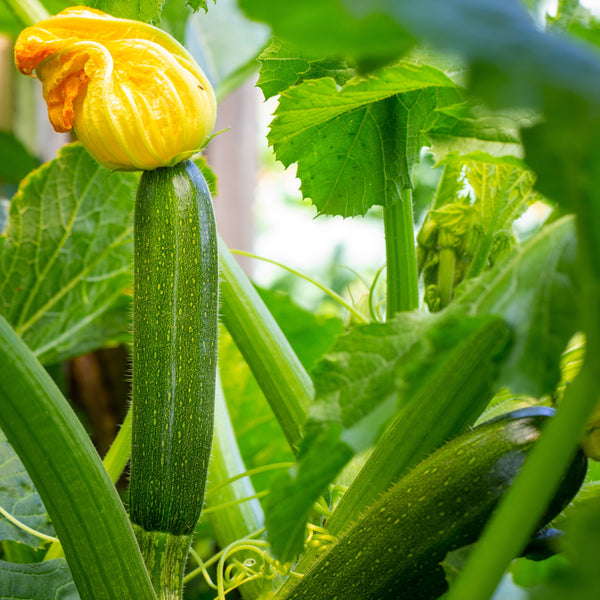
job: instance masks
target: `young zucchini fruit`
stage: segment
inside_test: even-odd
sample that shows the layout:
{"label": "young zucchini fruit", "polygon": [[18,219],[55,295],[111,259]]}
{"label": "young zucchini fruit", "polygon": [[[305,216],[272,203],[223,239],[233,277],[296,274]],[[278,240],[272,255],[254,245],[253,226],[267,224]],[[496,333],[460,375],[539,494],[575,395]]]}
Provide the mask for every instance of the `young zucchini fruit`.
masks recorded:
{"label": "young zucchini fruit", "polygon": [[[331,549],[314,564],[287,596],[285,600],[382,600],[434,600],[448,589],[441,564],[447,552],[476,541],[492,512],[520,469],[529,451],[540,435],[544,424],[555,411],[546,407],[533,407],[512,412],[484,423],[449,442],[435,452],[383,495],[358,522],[340,536]],[[540,529],[555,517],[571,500],[582,484],[587,467],[587,459],[579,449],[572,462],[560,488],[539,525]]]}
{"label": "young zucchini fruit", "polygon": [[[172,167],[142,173],[136,200],[134,226],[133,391],[132,447],[130,485],[130,516],[156,589],[176,586],[181,574],[173,576],[174,571],[182,571],[193,531],[201,512],[212,440],[215,390],[218,298],[218,267],[216,231],[211,197],[203,176],[193,162],[186,161]],[[176,589],[167,597],[177,598],[181,591]]]}

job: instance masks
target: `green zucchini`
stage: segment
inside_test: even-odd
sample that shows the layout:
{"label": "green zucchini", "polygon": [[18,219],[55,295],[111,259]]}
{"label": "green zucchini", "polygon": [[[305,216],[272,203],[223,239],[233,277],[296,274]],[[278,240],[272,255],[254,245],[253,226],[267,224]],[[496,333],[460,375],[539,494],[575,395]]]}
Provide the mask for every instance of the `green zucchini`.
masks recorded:
{"label": "green zucchini", "polygon": [[[130,517],[146,559],[156,560],[156,548],[180,548],[178,561],[187,553],[186,540],[170,539],[190,535],[198,521],[202,507],[213,432],[216,367],[218,296],[218,268],[216,231],[211,197],[204,177],[192,161],[186,161],[174,166],[143,172],[136,197],[134,228],[133,379],[132,447],[130,481]],[[167,534],[141,540],[144,531]]]}
{"label": "green zucchini", "polygon": [[[514,479],[532,446],[539,437],[543,426],[555,410],[545,407],[533,407],[512,412],[482,424],[449,442],[435,452],[383,495],[358,522],[340,536],[329,551],[314,564],[285,598],[291,600],[372,600],[381,599],[432,600],[444,593],[447,587],[441,563],[448,552],[477,540],[486,522],[502,496]],[[587,468],[587,458],[579,449],[558,491],[539,526],[540,528],[554,518],[570,501],[581,485]]]}

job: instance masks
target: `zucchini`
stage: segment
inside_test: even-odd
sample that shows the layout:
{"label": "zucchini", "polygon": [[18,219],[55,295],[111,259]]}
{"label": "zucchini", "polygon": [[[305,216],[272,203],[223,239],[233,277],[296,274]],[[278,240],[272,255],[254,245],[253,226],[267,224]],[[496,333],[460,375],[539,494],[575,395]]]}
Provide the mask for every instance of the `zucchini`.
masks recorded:
{"label": "zucchini", "polygon": [[[133,383],[132,444],[130,483],[130,516],[145,558],[160,562],[156,556],[157,548],[166,548],[165,553],[175,552],[178,561],[185,560],[190,536],[199,518],[202,507],[213,432],[216,367],[218,297],[218,267],[216,231],[211,197],[204,177],[192,161],[186,161],[173,166],[142,172],[136,199],[134,226]],[[143,531],[164,534],[145,539]]]}
{"label": "zucchini", "polygon": [[[349,530],[343,532],[328,552],[318,559],[285,598],[289,600],[364,600],[387,599],[432,600],[445,593],[447,586],[441,563],[448,552],[476,541],[490,515],[517,474],[534,442],[539,438],[544,424],[555,411],[547,407],[532,407],[511,412],[486,422],[445,444],[386,492]],[[587,467],[587,458],[578,450],[557,493],[539,525],[540,528],[553,519],[571,500],[582,484]]]}

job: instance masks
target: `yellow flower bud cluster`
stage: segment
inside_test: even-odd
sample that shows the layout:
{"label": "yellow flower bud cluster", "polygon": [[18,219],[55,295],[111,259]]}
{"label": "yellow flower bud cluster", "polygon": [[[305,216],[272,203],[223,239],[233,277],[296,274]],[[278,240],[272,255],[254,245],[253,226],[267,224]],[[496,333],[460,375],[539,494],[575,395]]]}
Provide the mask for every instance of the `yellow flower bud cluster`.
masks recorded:
{"label": "yellow flower bud cluster", "polygon": [[173,38],[158,28],[137,21],[115,18],[100,11],[84,7],[73,7],[22,31],[15,44],[15,63],[23,74],[35,74],[41,81],[51,123],[56,131],[63,132],[74,130],[78,138],[97,161],[111,170],[150,170],[163,166],[171,166],[190,157],[206,143],[214,127],[216,116],[216,99],[210,83],[191,55]]}

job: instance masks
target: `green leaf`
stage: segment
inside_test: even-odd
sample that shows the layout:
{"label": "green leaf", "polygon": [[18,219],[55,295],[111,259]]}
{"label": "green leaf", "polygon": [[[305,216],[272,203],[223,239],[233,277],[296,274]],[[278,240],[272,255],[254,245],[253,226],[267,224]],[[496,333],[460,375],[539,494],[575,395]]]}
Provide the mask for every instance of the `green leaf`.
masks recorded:
{"label": "green leaf", "polygon": [[[206,13],[207,9],[207,0],[188,0],[187,3],[193,10],[195,12],[199,11],[201,9],[205,11]],[[216,4],[216,0],[212,1]]]}
{"label": "green leaf", "polygon": [[343,60],[332,58],[315,59],[303,54],[300,48],[274,38],[269,45],[258,57],[260,64],[260,74],[257,84],[261,89],[267,99],[276,95],[287,89],[296,85],[307,79],[317,79],[323,77],[331,77],[338,85],[343,86],[355,75],[355,71]]}
{"label": "green leaf", "polygon": [[186,29],[187,23],[191,13],[191,9],[189,3],[185,3],[181,0],[165,0],[163,6],[159,25],[161,29],[165,30],[182,44],[185,44]]}
{"label": "green leaf", "polygon": [[[14,517],[27,526],[49,536],[55,536],[54,529],[50,523],[46,510],[25,468],[5,437],[4,433],[0,429],[0,506]],[[39,549],[47,542],[27,532],[8,521],[4,516],[0,515],[0,540],[13,540]]]}
{"label": "green leaf", "polygon": [[12,134],[8,132],[0,130],[0,181],[7,183],[18,183],[32,170],[38,165],[38,161],[32,156],[18,139]]}
{"label": "green leaf", "polygon": [[61,336],[53,342],[52,353],[41,357],[46,364],[56,364],[69,358],[92,352],[100,348],[115,346],[119,344],[127,344],[131,342],[131,329],[130,322],[132,311],[132,297],[125,292],[116,298],[112,303],[99,317],[88,324],[75,336]]}
{"label": "green leaf", "polygon": [[186,40],[188,48],[205,71],[215,90],[218,98],[222,98],[254,73],[258,66],[256,59],[269,39],[270,31],[264,24],[249,20],[240,9],[234,0],[221,0],[205,14],[201,13],[192,15],[189,22],[190,26]]}
{"label": "green leaf", "polygon": [[[400,411],[408,418],[394,421],[410,423],[408,430],[398,433],[388,445],[392,455],[380,460],[378,476],[359,494],[361,505],[353,507],[352,517],[387,487],[398,473],[412,465],[426,453],[475,420],[489,396],[499,352],[508,340],[502,320],[491,318],[443,318],[422,313],[402,313],[389,323],[358,326],[342,336],[313,371],[316,392],[297,466],[275,479],[266,502],[266,520],[269,539],[276,554],[283,560],[291,560],[302,548],[302,533],[313,504],[350,458],[373,444],[391,418]],[[477,360],[466,365],[463,357],[470,352],[476,352]]]}
{"label": "green leaf", "polygon": [[357,55],[365,61],[375,61],[380,62],[401,55],[412,46],[413,41],[403,28],[386,15],[370,15],[364,18],[355,18],[344,9],[341,2],[334,0],[308,0],[293,3],[273,2],[269,0],[240,0],[240,5],[250,18],[268,23],[276,36],[302,48],[306,53],[317,57],[330,56],[344,57],[348,55]]}
{"label": "green leaf", "polygon": [[396,20],[397,24],[419,39],[443,50],[459,53],[474,67],[472,72],[474,89],[496,105],[516,106],[538,104],[545,86],[573,91],[583,97],[597,100],[600,96],[600,61],[595,53],[564,36],[541,32],[519,0],[457,0],[451,3],[444,0],[424,0],[420,2],[398,2],[394,0],[343,0],[344,5],[357,19],[383,14]]}
{"label": "green leaf", "polygon": [[497,157],[510,155],[522,158],[523,152],[520,135],[520,128],[534,123],[537,117],[533,113],[525,111],[491,111],[480,105],[469,102],[438,109],[434,119],[426,133],[432,144],[432,149],[437,161],[441,161],[451,154],[463,155],[478,151]]}
{"label": "green leaf", "polygon": [[[131,247],[132,231],[131,220],[137,176],[129,173],[111,173],[96,163],[78,143],[62,148],[55,160],[35,171],[24,180],[11,205],[8,225],[0,259],[0,310],[39,358],[47,363],[69,355],[79,347],[90,348],[88,337],[103,315],[120,299],[124,289],[130,284]],[[120,328],[126,331],[128,320],[123,320]]]}
{"label": "green leaf", "polygon": [[514,244],[512,224],[538,197],[533,190],[535,175],[520,161],[512,157],[494,158],[477,153],[464,157],[461,162],[464,167],[464,179],[471,187],[476,199],[474,204],[477,214],[475,226],[479,234],[478,246],[473,249],[473,256],[467,276],[478,275],[487,267],[505,256]]}
{"label": "green leaf", "polygon": [[286,166],[298,161],[298,175],[304,196],[312,199],[320,213],[347,216],[362,215],[373,205],[387,206],[398,200],[400,191],[411,186],[410,173],[425,142],[422,132],[434,109],[460,100],[456,85],[441,71],[429,66],[403,63],[364,80],[353,80],[339,90],[333,78],[308,80],[282,94],[268,137],[278,159]]}
{"label": "green leaf", "polygon": [[130,19],[158,24],[160,20],[161,11],[164,0],[86,0],[84,4],[103,11],[116,17]]}
{"label": "green leaf", "polygon": [[515,393],[522,393],[538,397],[555,390],[560,378],[560,357],[568,341],[578,329],[577,298],[576,286],[573,279],[576,248],[576,241],[573,218],[565,217],[542,229],[509,257],[482,276],[467,283],[448,310],[476,315],[493,314],[502,316],[513,331],[514,340],[510,352],[502,366],[499,381]]}
{"label": "green leaf", "polygon": [[17,564],[0,561],[0,599],[5,600],[79,600],[80,597],[74,584],[67,563],[64,559],[56,559],[32,564]]}

